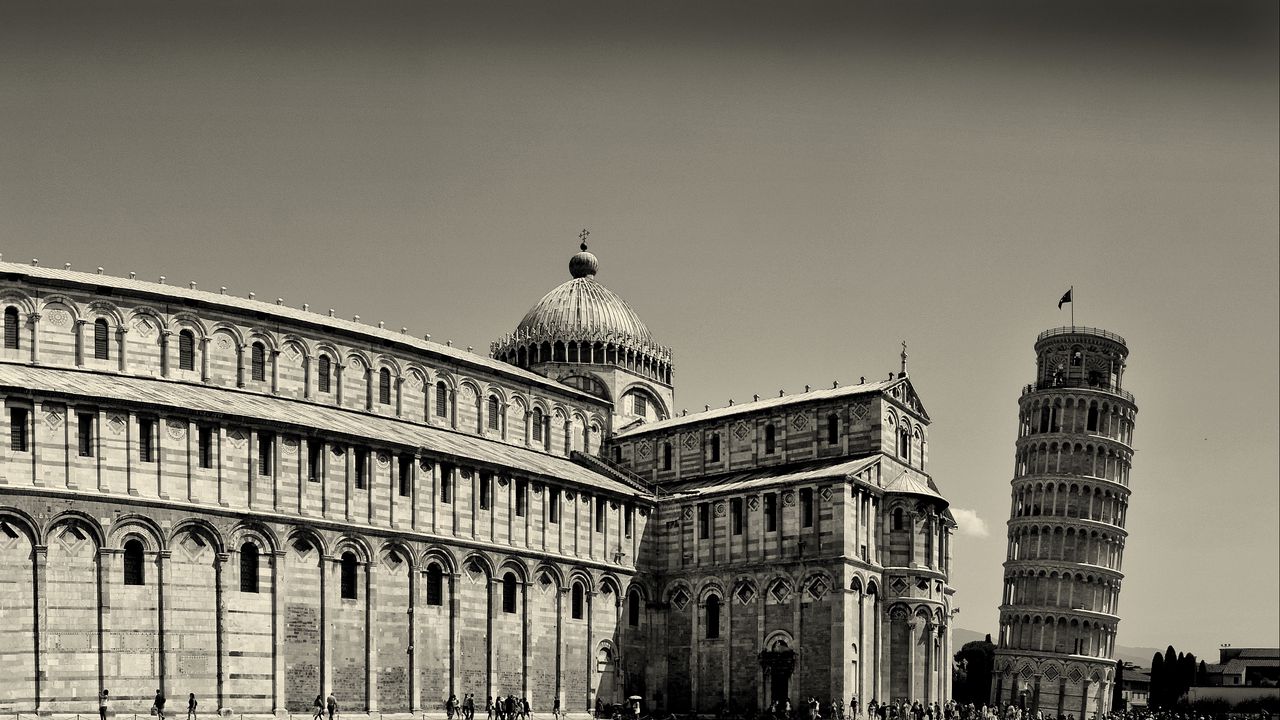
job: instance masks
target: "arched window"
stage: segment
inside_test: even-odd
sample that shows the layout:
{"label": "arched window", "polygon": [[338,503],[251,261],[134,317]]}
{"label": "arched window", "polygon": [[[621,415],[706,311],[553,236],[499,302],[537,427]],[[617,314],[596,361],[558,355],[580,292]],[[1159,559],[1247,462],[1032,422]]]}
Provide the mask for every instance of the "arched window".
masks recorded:
{"label": "arched window", "polygon": [[442,381],[436,383],[435,415],[442,418],[448,417],[448,389],[446,384]]}
{"label": "arched window", "polygon": [[109,359],[109,339],[108,324],[105,319],[100,318],[94,321],[94,359],[103,360]]}
{"label": "arched window", "polygon": [[251,379],[255,381],[265,381],[265,348],[261,342],[254,342],[251,349]]}
{"label": "arched window", "polygon": [[357,560],[354,554],[350,552],[345,552],[341,558],[341,569],[340,586],[342,599],[358,599],[357,580]]}
{"label": "arched window", "polygon": [[628,602],[628,625],[632,627],[638,627],[640,618],[640,596],[638,592],[633,592],[629,595]]}
{"label": "arched window", "polygon": [[489,429],[496,431],[500,429],[500,403],[496,395],[489,395],[487,402],[487,424]]}
{"label": "arched window", "polygon": [[720,442],[720,437],[718,433],[713,433],[710,438],[710,462],[719,462],[721,453]]}
{"label": "arched window", "polygon": [[195,370],[194,355],[195,339],[192,331],[188,329],[180,330],[179,337],[179,370]]}
{"label": "arched window", "polygon": [[706,633],[705,637],[708,639],[715,639],[719,637],[720,631],[720,602],[717,596],[713,595],[707,598],[705,605],[705,619]]}
{"label": "arched window", "polygon": [[389,405],[391,401],[391,374],[389,369],[384,367],[379,370],[379,403],[383,405]]}
{"label": "arched window", "polygon": [[17,308],[10,306],[5,309],[4,314],[4,347],[7,349],[19,349],[19,317]]}
{"label": "arched window", "polygon": [[911,458],[911,435],[908,427],[904,421],[900,428],[898,436],[898,447],[897,449],[899,457],[909,462]]}
{"label": "arched window", "polygon": [[776,448],[776,428],[772,423],[765,426],[765,453],[770,454],[774,453]]}
{"label": "arched window", "polygon": [[133,539],[125,542],[123,557],[123,584],[129,586],[140,586],[145,585],[145,571],[144,566],[145,558],[143,545],[139,540]]}
{"label": "arched window", "polygon": [[839,435],[839,419],[837,414],[833,413],[828,415],[827,420],[827,444],[834,445],[838,443]]}
{"label": "arched window", "polygon": [[256,545],[252,543],[244,543],[240,550],[240,592],[245,593],[259,593],[259,551]]}
{"label": "arched window", "polygon": [[580,582],[574,582],[572,587],[571,600],[571,614],[573,619],[582,619],[584,616],[585,594],[584,588]]}
{"label": "arched window", "polygon": [[902,508],[896,508],[892,514],[892,520],[891,531],[902,531],[904,528],[904,516]]}
{"label": "arched window", "polygon": [[1087,431],[1097,431],[1098,429],[1099,410],[1097,405],[1091,405],[1088,410],[1087,419]]}
{"label": "arched window", "polygon": [[544,415],[541,408],[535,408],[532,415],[532,439],[537,442],[541,442],[543,438],[544,422]]}
{"label": "arched window", "polygon": [[430,606],[443,606],[443,572],[441,566],[435,563],[433,563],[428,566],[426,575],[427,579],[426,583],[427,603]]}
{"label": "arched window", "polygon": [[502,612],[512,614],[516,613],[517,595],[517,579],[513,573],[509,572],[503,576],[502,585]]}
{"label": "arched window", "polygon": [[320,354],[317,365],[317,388],[319,393],[331,393],[331,385],[332,361],[328,355]]}
{"label": "arched window", "polygon": [[662,470],[671,470],[673,462],[673,450],[670,442],[663,442],[663,455]]}

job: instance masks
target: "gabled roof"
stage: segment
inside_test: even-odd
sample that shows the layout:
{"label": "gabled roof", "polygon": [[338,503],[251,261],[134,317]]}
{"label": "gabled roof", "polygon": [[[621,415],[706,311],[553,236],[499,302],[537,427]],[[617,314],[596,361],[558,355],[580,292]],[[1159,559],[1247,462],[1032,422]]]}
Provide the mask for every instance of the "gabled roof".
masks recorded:
{"label": "gabled roof", "polygon": [[0,280],[6,275],[26,276],[33,279],[82,285],[89,291],[99,288],[108,288],[139,296],[162,297],[174,302],[191,301],[246,315],[246,319],[253,318],[247,313],[258,313],[273,316],[279,320],[320,327],[344,333],[366,336],[368,342],[387,342],[468,366],[513,378],[569,396],[605,404],[610,402],[593,395],[490,357],[443,344],[416,338],[408,334],[281,305],[178,286],[83,272],[5,262],[0,262]]}
{"label": "gabled roof", "polygon": [[615,440],[627,439],[649,433],[662,432],[675,428],[745,415],[755,414],[788,406],[827,401],[868,394],[889,393],[895,388],[901,387],[899,402],[928,420],[928,416],[919,400],[907,376],[883,380],[818,390],[749,402],[649,423],[645,423],[627,427],[614,435]]}
{"label": "gabled roof", "polygon": [[259,421],[280,426],[309,429],[401,447],[418,448],[444,456],[504,468],[533,477],[571,482],[624,496],[653,498],[650,494],[564,458],[452,430],[422,425],[394,418],[259,393],[210,387],[189,383],[73,370],[0,363],[0,387],[12,395],[30,390],[47,396],[82,397],[94,404],[120,402],[170,409],[176,415],[200,414],[246,422]]}

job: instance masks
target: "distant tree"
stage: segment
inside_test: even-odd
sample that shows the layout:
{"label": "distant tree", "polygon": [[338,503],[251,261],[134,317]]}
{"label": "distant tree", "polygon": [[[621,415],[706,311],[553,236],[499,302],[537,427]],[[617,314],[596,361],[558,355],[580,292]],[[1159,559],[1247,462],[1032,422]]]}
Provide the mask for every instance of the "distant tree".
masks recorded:
{"label": "distant tree", "polygon": [[1118,663],[1113,689],[1113,694],[1111,706],[1113,712],[1125,712],[1126,706],[1123,691],[1125,662],[1122,661]]}
{"label": "distant tree", "polygon": [[1198,665],[1195,685],[1200,686],[1208,685],[1208,673],[1205,661],[1201,660]]}
{"label": "distant tree", "polygon": [[1196,656],[1189,652],[1182,657],[1180,667],[1180,673],[1179,698],[1186,695],[1190,689],[1196,684],[1197,666]]}
{"label": "distant tree", "polygon": [[1150,671],[1149,704],[1154,707],[1158,708],[1164,706],[1164,697],[1163,684],[1165,679],[1164,664],[1164,658],[1161,653],[1157,652],[1153,654]]}
{"label": "distant tree", "polygon": [[989,634],[983,640],[967,642],[955,655],[955,667],[953,689],[953,699],[960,703],[972,703],[979,705],[989,702],[990,696],[990,687],[994,661],[995,647]]}
{"label": "distant tree", "polygon": [[1162,707],[1171,708],[1175,705],[1178,698],[1177,688],[1178,684],[1178,658],[1174,646],[1168,645],[1164,655],[1162,691]]}

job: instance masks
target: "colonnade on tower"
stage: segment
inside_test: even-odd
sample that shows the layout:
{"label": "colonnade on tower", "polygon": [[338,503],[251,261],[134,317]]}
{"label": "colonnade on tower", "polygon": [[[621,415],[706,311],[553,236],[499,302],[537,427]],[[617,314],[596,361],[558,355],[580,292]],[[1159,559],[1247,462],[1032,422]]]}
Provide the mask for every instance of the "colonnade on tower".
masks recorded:
{"label": "colonnade on tower", "polygon": [[1133,396],[1122,387],[1128,352],[1124,338],[1105,330],[1072,326],[1042,332],[1036,340],[1037,378],[1021,392],[1004,580],[992,692],[993,703],[1022,705],[1029,711],[1086,718],[1106,711],[1116,673],[1114,657],[1125,542],[1134,420],[1137,410]]}

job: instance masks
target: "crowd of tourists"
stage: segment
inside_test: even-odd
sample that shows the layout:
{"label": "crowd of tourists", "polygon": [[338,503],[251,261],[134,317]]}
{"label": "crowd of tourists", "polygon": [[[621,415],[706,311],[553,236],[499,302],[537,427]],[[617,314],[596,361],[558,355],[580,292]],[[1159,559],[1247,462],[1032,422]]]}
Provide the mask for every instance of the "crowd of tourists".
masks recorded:
{"label": "crowd of tourists", "polygon": [[[529,720],[533,714],[528,698],[518,698],[512,694],[505,697],[494,696],[485,700],[486,720]],[[461,703],[455,695],[451,694],[445,704],[446,716],[448,720],[474,720],[476,709],[476,701],[474,694],[466,693]],[[554,714],[559,716],[559,704],[557,700]]]}

